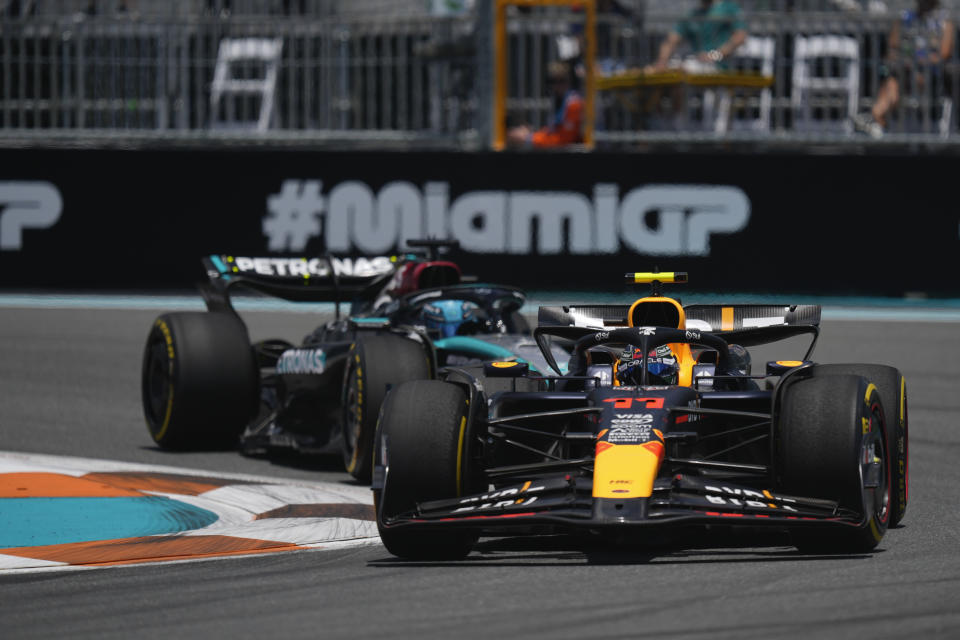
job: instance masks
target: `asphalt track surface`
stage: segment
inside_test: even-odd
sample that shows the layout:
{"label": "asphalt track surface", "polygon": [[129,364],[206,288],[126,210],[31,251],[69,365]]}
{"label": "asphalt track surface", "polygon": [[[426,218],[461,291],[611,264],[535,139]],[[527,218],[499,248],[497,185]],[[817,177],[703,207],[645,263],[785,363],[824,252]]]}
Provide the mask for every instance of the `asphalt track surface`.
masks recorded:
{"label": "asphalt track surface", "polygon": [[[909,382],[911,490],[907,515],[901,526],[889,532],[875,553],[841,557],[801,556],[776,535],[728,536],[648,547],[617,547],[562,538],[487,540],[465,562],[409,564],[398,561],[378,545],[346,550],[321,550],[196,562],[0,576],[0,637],[237,638],[289,637],[530,638],[855,638],[960,637],[960,353],[956,322],[880,322],[827,320],[816,353],[820,362],[884,362],[900,367]],[[245,458],[235,453],[170,454],[153,447],[144,426],[139,401],[140,358],[145,336],[156,311],[24,309],[0,308],[0,450],[78,456],[349,484],[336,459],[274,461]],[[318,320],[306,314],[246,313],[253,337],[301,338]]]}

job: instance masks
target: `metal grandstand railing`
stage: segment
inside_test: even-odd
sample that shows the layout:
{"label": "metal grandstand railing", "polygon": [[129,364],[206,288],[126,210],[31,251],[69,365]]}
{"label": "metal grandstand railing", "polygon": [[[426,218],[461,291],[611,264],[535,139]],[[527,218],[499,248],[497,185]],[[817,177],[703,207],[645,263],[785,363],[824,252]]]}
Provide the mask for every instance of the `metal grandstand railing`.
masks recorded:
{"label": "metal grandstand railing", "polygon": [[[487,147],[491,141],[492,79],[491,0],[434,2],[423,0],[0,0],[0,140],[64,141],[194,140],[206,143],[225,140],[351,145],[413,145],[456,149]],[[772,44],[772,83],[764,92],[745,90],[689,93],[682,116],[666,118],[651,108],[670,103],[668,96],[633,89],[601,90],[597,95],[595,138],[599,147],[625,147],[663,140],[735,140],[874,144],[892,140],[921,140],[945,144],[960,142],[955,105],[960,106],[960,62],[955,47],[939,78],[926,80],[920,90],[907,89],[885,137],[877,141],[849,128],[849,100],[856,100],[854,112],[868,111],[880,84],[890,26],[901,10],[914,5],[900,0],[742,0],[750,36]],[[506,119],[540,126],[549,120],[554,109],[543,81],[548,63],[576,50],[578,16],[567,7],[528,7],[508,12]],[[211,97],[221,40],[249,38],[283,41],[269,128],[216,128]],[[611,12],[598,0],[597,29],[597,67],[603,74],[641,67],[653,60],[660,42],[671,26],[693,6],[693,0],[620,0],[621,12]],[[846,68],[836,55],[816,64],[797,58],[801,42],[812,36],[842,37],[855,44],[855,93],[806,91],[804,83],[814,72],[838,77]],[[238,119],[255,120],[262,106],[253,101],[240,101]],[[718,127],[714,121],[717,106],[731,117],[730,126]],[[760,70],[764,60],[737,61],[747,69]],[[811,63],[813,72],[798,73],[799,65]],[[941,4],[956,18],[953,0]],[[256,78],[257,68],[238,71]]]}

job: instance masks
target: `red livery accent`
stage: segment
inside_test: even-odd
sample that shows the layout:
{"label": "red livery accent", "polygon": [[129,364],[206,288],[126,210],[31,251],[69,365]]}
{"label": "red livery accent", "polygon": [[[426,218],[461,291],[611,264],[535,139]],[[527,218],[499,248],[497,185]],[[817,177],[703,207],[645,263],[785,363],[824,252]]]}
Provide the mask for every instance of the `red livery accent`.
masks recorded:
{"label": "red livery accent", "polygon": [[524,512],[526,513],[509,514],[487,515],[468,516],[455,518],[439,518],[435,520],[431,520],[415,519],[414,522],[439,522],[484,519],[498,519],[513,518],[536,515],[534,512]]}
{"label": "red livery accent", "polygon": [[662,458],[664,451],[664,446],[662,442],[656,441],[653,441],[642,444],[643,448],[649,451],[655,455],[659,458]]}
{"label": "red livery accent", "polygon": [[614,409],[628,409],[632,408],[633,402],[642,403],[647,403],[641,408],[650,409],[660,409],[664,408],[665,399],[663,397],[653,398],[640,397],[642,398],[623,397],[621,398],[605,398],[602,402],[614,402]]}

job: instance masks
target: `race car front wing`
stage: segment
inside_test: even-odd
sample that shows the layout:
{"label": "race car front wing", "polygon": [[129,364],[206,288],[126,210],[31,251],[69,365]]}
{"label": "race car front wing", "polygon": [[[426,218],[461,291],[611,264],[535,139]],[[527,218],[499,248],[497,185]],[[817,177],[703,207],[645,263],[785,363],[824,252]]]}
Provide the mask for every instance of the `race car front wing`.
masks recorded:
{"label": "race car front wing", "polygon": [[755,526],[772,525],[790,527],[833,524],[859,526],[863,523],[861,514],[840,508],[835,501],[784,495],[770,491],[682,474],[657,479],[650,498],[596,498],[592,496],[592,481],[587,477],[568,474],[530,481],[476,495],[419,503],[416,510],[382,521],[384,526],[417,526],[421,527],[458,526],[482,527],[550,525],[566,528],[648,527],[652,526],[719,523]]}

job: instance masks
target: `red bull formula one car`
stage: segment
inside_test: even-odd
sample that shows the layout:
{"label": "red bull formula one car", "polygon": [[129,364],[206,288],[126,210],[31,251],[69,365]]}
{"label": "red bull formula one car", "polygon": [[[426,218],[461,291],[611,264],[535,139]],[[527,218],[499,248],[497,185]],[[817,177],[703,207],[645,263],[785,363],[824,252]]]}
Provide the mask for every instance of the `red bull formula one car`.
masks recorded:
{"label": "red bull formula one car", "polygon": [[[907,502],[907,403],[905,379],[895,367],[873,364],[818,364],[810,360],[819,331],[821,308],[815,305],[683,305],[662,293],[662,283],[686,281],[686,273],[627,274],[629,281],[653,283],[653,294],[626,305],[577,305],[541,308],[534,334],[553,370],[552,375],[533,374],[520,362],[489,362],[480,367],[447,367],[434,380],[407,382],[390,391],[378,424],[373,487],[380,535],[389,552],[408,559],[447,559],[465,557],[481,535],[580,531],[643,539],[645,532],[704,526],[773,527],[788,531],[798,549],[821,552],[865,552],[878,544],[889,526],[903,519]],[[763,373],[753,376],[748,348],[798,336],[811,338],[803,358],[768,362]],[[573,341],[568,372],[562,372],[550,346],[554,340]]]}

